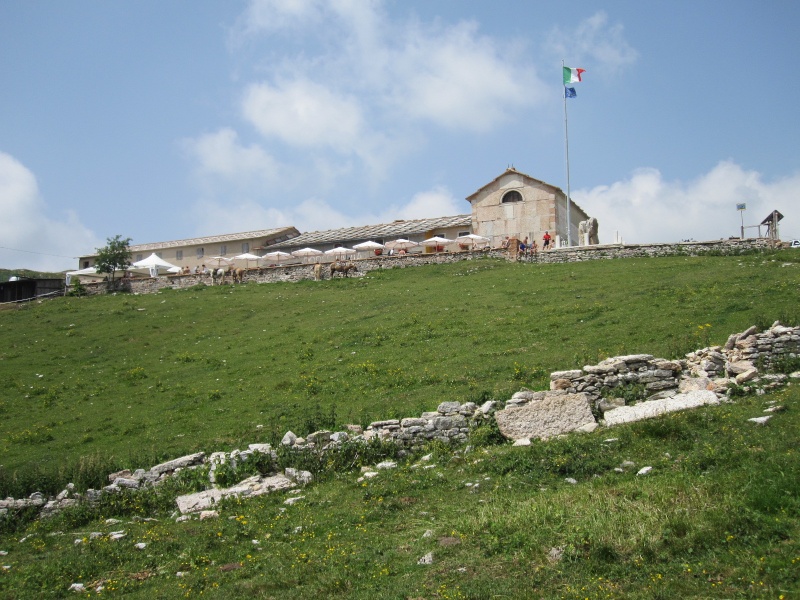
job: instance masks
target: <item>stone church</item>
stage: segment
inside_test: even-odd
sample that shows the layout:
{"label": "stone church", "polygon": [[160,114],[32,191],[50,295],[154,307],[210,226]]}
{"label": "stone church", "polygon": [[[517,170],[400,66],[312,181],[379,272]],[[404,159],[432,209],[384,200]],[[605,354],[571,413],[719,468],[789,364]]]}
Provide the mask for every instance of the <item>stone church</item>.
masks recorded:
{"label": "stone church", "polygon": [[[466,198],[472,205],[472,232],[488,238],[495,247],[506,237],[535,240],[540,244],[545,231],[563,244],[567,244],[568,234],[566,194],[559,188],[511,168]],[[573,245],[579,245],[579,223],[590,218],[576,203],[570,202],[569,235]]]}

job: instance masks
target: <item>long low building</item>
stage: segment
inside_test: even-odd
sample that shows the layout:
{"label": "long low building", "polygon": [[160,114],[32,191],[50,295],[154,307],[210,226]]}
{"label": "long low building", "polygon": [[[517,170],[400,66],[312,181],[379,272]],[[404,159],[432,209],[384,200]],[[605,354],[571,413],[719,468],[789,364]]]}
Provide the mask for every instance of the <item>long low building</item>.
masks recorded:
{"label": "long low building", "polygon": [[[470,214],[425,219],[399,220],[384,224],[368,225],[302,233],[294,227],[288,226],[270,229],[154,243],[130,245],[133,262],[141,260],[153,253],[170,263],[191,269],[204,265],[211,256],[231,257],[245,253],[253,253],[261,256],[274,251],[292,252],[306,247],[324,251],[340,246],[349,247],[367,241],[383,243],[400,238],[418,242],[437,236],[451,239],[472,233],[489,238],[491,246],[498,247],[506,237],[541,241],[545,231],[564,244],[568,238],[577,244],[579,223],[588,219],[588,215],[572,201],[567,208],[566,196],[561,189],[520,172],[511,167],[465,199],[472,205]],[[95,266],[97,256],[95,252],[79,258],[79,269]],[[412,252],[436,251],[433,247],[417,247]]]}

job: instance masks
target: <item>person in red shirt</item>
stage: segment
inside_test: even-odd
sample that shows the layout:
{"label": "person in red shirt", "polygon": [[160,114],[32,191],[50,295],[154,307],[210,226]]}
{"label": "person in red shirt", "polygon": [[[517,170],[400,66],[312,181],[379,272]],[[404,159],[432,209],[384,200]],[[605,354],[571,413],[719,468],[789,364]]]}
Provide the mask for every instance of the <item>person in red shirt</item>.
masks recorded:
{"label": "person in red shirt", "polygon": [[550,248],[550,242],[552,238],[551,237],[548,231],[546,231],[543,237],[543,248],[541,249],[545,250]]}

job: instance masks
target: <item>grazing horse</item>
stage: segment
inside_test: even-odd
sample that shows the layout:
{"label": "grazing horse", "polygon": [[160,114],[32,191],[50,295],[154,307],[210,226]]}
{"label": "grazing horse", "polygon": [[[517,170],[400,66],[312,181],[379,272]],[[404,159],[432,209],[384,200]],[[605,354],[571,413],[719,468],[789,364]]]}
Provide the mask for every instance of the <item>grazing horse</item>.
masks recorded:
{"label": "grazing horse", "polygon": [[244,273],[245,275],[245,269],[241,268],[237,268],[235,269],[231,268],[232,279],[234,283],[243,283]]}
{"label": "grazing horse", "polygon": [[224,268],[220,267],[216,269],[211,268],[212,285],[220,284],[224,284],[224,281],[226,272]]}
{"label": "grazing horse", "polygon": [[359,272],[355,264],[351,262],[346,262],[334,261],[330,266],[330,270],[331,278],[333,278],[336,272],[341,273],[343,277],[348,277],[350,271]]}

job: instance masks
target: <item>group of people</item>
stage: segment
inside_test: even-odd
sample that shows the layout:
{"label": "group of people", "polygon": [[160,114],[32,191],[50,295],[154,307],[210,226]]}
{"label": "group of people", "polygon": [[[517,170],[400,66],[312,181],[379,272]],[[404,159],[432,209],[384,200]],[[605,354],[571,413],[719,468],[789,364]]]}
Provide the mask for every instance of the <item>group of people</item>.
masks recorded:
{"label": "group of people", "polygon": [[180,273],[182,275],[188,275],[193,273],[197,275],[203,275],[207,276],[211,274],[211,271],[207,268],[205,264],[199,266],[195,266],[192,271],[188,265],[183,267]]}
{"label": "group of people", "polygon": [[[518,242],[518,252],[524,256],[535,256],[539,249],[536,241],[534,240],[529,243],[527,235],[523,240]],[[542,250],[547,250],[552,249],[552,237],[547,230],[545,232],[542,239]],[[505,249],[509,249],[512,242],[510,237],[506,236],[505,240],[501,243],[501,248]]]}

